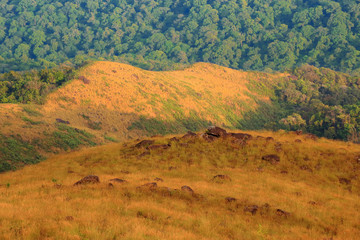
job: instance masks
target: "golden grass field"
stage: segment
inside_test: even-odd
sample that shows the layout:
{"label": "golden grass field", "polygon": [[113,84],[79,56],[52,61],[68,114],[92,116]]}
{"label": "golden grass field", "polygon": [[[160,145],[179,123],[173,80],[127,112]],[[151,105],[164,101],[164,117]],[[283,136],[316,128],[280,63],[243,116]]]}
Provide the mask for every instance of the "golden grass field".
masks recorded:
{"label": "golden grass field", "polygon": [[[84,130],[96,136],[96,143],[105,143],[104,136],[108,136],[118,140],[124,140],[143,136],[147,133],[138,129],[128,130],[129,126],[141,116],[167,122],[177,121],[181,119],[194,118],[204,121],[210,121],[215,124],[233,127],[232,119],[239,119],[247,111],[256,109],[258,101],[270,102],[269,97],[264,94],[260,95],[248,88],[249,81],[260,82],[280,81],[287,74],[269,74],[257,72],[246,72],[227,68],[207,63],[198,63],[184,70],[159,72],[142,70],[125,64],[101,61],[92,64],[80,70],[78,75],[89,79],[88,85],[76,78],[49,95],[43,105],[0,104],[0,132],[6,136],[20,134],[24,140],[44,139],[44,135],[56,130],[56,118],[71,122],[69,126]],[[98,130],[90,126],[95,123],[101,124]],[[39,113],[34,115],[32,112]]]}
{"label": "golden grass field", "polygon": [[[240,143],[231,138],[222,138],[209,142],[200,138],[182,139],[178,142],[173,141],[168,149],[149,149],[133,147],[141,140],[106,145],[55,156],[36,165],[28,166],[18,171],[0,174],[0,239],[168,239],[349,239],[360,239],[360,183],[359,179],[360,161],[360,148],[357,144],[324,139],[312,140],[308,136],[282,132],[247,132],[254,137],[245,144]],[[101,183],[88,185],[72,186],[75,182],[90,174],[99,176]],[[279,163],[275,164],[262,160],[262,155],[275,154],[280,157]],[[151,138],[157,144],[167,144],[172,136]],[[154,178],[161,178],[156,188],[138,187],[146,183],[155,182]],[[226,174],[231,180],[211,180],[217,174]],[[109,180],[114,178],[125,179],[127,183],[114,183],[109,187]],[[196,194],[192,194],[179,190],[184,185],[190,186]],[[260,208],[254,215],[248,210],[255,204]],[[237,198],[235,202],[226,202],[225,197]],[[275,139],[255,138],[259,135]],[[338,181],[345,178],[351,182]],[[284,215],[277,208],[288,213]]]}

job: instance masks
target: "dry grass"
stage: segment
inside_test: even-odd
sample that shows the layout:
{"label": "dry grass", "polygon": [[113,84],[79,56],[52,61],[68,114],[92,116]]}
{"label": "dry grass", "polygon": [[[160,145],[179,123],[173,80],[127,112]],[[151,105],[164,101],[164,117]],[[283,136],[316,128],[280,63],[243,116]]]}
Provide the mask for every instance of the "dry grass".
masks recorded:
{"label": "dry grass", "polygon": [[[49,133],[56,130],[55,119],[59,118],[69,122],[72,127],[83,129],[96,136],[98,142],[104,142],[104,135],[120,140],[124,140],[144,136],[144,132],[137,130],[128,130],[129,126],[141,116],[157,119],[163,121],[171,121],[196,117],[197,120],[209,121],[219,125],[234,126],[230,119],[240,118],[243,113],[257,107],[256,100],[268,101],[266,97],[258,95],[247,87],[249,80],[255,81],[274,80],[278,79],[285,74],[267,74],[252,72],[244,72],[206,63],[198,63],[187,69],[179,71],[159,72],[146,71],[124,64],[109,62],[97,62],[81,70],[78,75],[87,78],[90,82],[86,84],[81,80],[75,79],[48,96],[46,103],[42,106],[32,105],[31,109],[40,113],[41,115],[31,116],[23,109],[30,107],[23,105],[0,104],[0,132],[5,135],[16,134],[21,134],[24,140],[32,140],[38,138],[44,138],[44,132]],[[22,120],[24,116],[36,122],[43,122],[38,125],[32,125]],[[94,123],[101,123],[100,127],[94,129]]]}
{"label": "dry grass", "polygon": [[[230,139],[223,139],[207,142],[202,139],[174,141],[169,149],[151,150],[149,155],[139,157],[146,149],[133,147],[137,141],[129,142],[125,144],[113,144],[56,156],[41,163],[21,170],[0,175],[0,239],[331,239],[360,239],[360,206],[359,202],[360,184],[358,176],[360,167],[358,160],[360,153],[359,145],[322,139],[316,141],[292,134],[264,132],[250,132],[254,136],[274,137],[274,142],[255,138],[243,147]],[[170,192],[158,188],[154,190],[138,189],[140,185],[153,181],[157,177],[163,178],[164,182],[158,182],[159,187],[167,187],[177,189],[184,185],[190,186],[195,192],[194,196],[174,189]],[[92,185],[72,186],[74,182],[89,174],[99,175],[101,183]],[[269,211],[260,210],[254,215],[243,210],[248,206],[255,205],[261,206],[267,202],[270,206]],[[280,163],[273,165],[260,159],[267,154],[276,154],[280,156]],[[226,174],[233,180],[220,183],[210,180],[217,174]],[[114,183],[114,187],[108,187],[108,180],[116,177],[124,179],[129,183],[121,184]],[[288,217],[276,215],[277,208],[290,213]],[[350,179],[351,183],[347,185],[339,183],[338,177]],[[167,138],[154,138],[158,144],[168,143]],[[237,202],[227,203],[224,197],[235,197]],[[299,169],[304,165],[309,166],[313,171]],[[294,139],[301,139],[302,143],[295,143]]]}

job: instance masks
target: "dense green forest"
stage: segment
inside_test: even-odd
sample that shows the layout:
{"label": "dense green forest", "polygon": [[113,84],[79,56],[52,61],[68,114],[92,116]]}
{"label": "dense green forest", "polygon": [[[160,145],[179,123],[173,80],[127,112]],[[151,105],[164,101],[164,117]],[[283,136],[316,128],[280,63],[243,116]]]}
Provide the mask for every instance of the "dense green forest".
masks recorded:
{"label": "dense green forest", "polygon": [[292,71],[293,75],[286,81],[276,87],[276,98],[272,100],[281,106],[282,111],[286,112],[288,116],[280,120],[275,126],[282,129],[291,130],[297,130],[301,129],[311,133],[333,139],[337,139],[348,140],[360,143],[360,78],[337,72],[324,68],[317,68],[309,65],[305,65]]}
{"label": "dense green forest", "polygon": [[59,63],[70,61],[74,63],[80,63],[86,59],[106,59],[130,63],[146,69],[163,70],[201,61],[210,62],[238,69],[269,70],[284,70],[306,63],[319,67],[325,67],[346,72],[358,72],[360,68],[360,4],[358,0],[172,0],[73,0],[0,0],[0,72],[6,72],[10,70],[26,70],[34,68],[52,67]]}

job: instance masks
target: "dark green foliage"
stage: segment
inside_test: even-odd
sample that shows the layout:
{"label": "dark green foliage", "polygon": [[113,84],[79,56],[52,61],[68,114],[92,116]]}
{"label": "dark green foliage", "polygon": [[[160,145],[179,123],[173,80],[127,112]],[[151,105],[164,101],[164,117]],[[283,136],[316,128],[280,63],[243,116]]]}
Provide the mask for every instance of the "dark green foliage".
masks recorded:
{"label": "dark green foliage", "polygon": [[217,1],[213,0],[193,1],[188,0],[182,1],[157,0],[119,1],[82,0],[74,1],[65,0],[57,1],[52,0],[44,1],[9,0],[0,5],[0,73],[12,70],[28,70],[34,68],[54,67],[58,64],[69,60],[77,64],[89,59],[106,59],[130,63],[143,68],[156,70],[174,68],[174,64],[181,65],[202,61],[214,63],[235,68],[263,70],[284,70],[305,63],[349,72],[360,68],[359,38],[360,14],[360,2],[347,0],[296,1],[280,0],[251,0],[245,1],[235,0]]}
{"label": "dark green foliage", "polygon": [[29,164],[33,164],[38,162],[44,159],[38,152],[31,144],[24,141],[18,136],[5,136],[0,134],[0,172],[8,171],[10,170],[14,170],[25,165]]}
{"label": "dark green foliage", "polygon": [[[330,138],[355,141],[360,143],[360,78],[337,72],[323,68],[319,69],[308,65],[305,65],[294,70],[293,75],[279,86],[276,92],[278,97],[277,102],[286,110],[288,116],[295,113],[300,114],[301,118],[306,121],[306,126],[303,126],[304,129],[319,136],[323,136]],[[296,129],[287,129],[291,131]],[[284,123],[285,119],[281,121]]]}
{"label": "dark green foliage", "polygon": [[[0,75],[0,103],[42,103],[46,95],[64,83],[69,80],[74,76],[75,72],[73,67],[63,65],[57,68],[38,70],[33,70],[25,72],[17,72],[11,71],[7,73]],[[28,114],[33,116],[38,115],[29,108],[23,108]]]}

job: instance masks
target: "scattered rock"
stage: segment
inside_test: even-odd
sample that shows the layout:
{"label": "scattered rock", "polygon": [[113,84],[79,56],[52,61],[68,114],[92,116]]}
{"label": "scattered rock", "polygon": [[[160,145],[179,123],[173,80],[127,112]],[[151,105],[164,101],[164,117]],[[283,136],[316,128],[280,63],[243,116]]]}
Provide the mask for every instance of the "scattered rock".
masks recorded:
{"label": "scattered rock", "polygon": [[112,188],[113,187],[115,186],[111,183],[108,183],[108,187]]}
{"label": "scattered rock", "polygon": [[288,171],[284,170],[283,171],[282,169],[281,174],[288,174]]}
{"label": "scattered rock", "polygon": [[56,118],[56,122],[64,124],[70,124],[70,122],[68,121],[63,120],[59,118]]}
{"label": "scattered rock", "polygon": [[72,216],[66,216],[65,219],[67,221],[73,221],[74,219],[74,217]]}
{"label": "scattered rock", "polygon": [[178,167],[170,166],[168,169],[169,171],[174,170],[178,169],[176,168]]}
{"label": "scattered rock", "polygon": [[262,160],[270,162],[271,164],[275,164],[279,162],[280,161],[280,157],[279,156],[274,154],[270,154],[270,155],[263,156],[262,159]]}
{"label": "scattered rock", "polygon": [[184,192],[191,193],[189,194],[194,194],[194,192],[191,187],[185,185],[181,187],[181,190]]}
{"label": "scattered rock", "polygon": [[338,178],[340,183],[343,184],[347,185],[351,184],[351,180],[346,178]]}
{"label": "scattered rock", "polygon": [[147,147],[155,142],[154,140],[142,140],[142,141],[136,144],[135,146],[136,148],[140,148]]}
{"label": "scattered rock", "polygon": [[225,175],[217,175],[213,177],[212,180],[213,181],[231,181],[231,178],[229,176]]}
{"label": "scattered rock", "polygon": [[300,169],[306,171],[311,172],[312,174],[313,170],[307,165],[304,165],[300,166]]}
{"label": "scattered rock", "polygon": [[315,201],[309,201],[308,204],[313,205],[313,206],[317,204]]}
{"label": "scattered rock", "polygon": [[300,192],[295,192],[295,195],[298,196],[302,196],[302,193]]}
{"label": "scattered rock", "polygon": [[154,181],[163,182],[163,179],[161,178],[156,177],[154,180]]}
{"label": "scattered rock", "polygon": [[270,205],[267,203],[264,204],[259,208],[260,212],[261,215],[265,215],[269,213],[270,209]]}
{"label": "scattered rock", "polygon": [[207,135],[213,136],[217,138],[221,137],[225,137],[227,134],[226,130],[223,129],[219,127],[215,126],[212,126],[208,128],[206,132]]}
{"label": "scattered rock", "polygon": [[234,202],[238,199],[231,197],[227,197],[226,196],[225,201],[229,203]]}
{"label": "scattered rock", "polygon": [[280,142],[276,142],[274,146],[276,151],[279,152],[283,151],[282,150],[282,144]]}
{"label": "scattered rock", "polygon": [[294,132],[296,133],[294,134],[298,135],[302,135],[303,131],[302,130],[298,130]]}
{"label": "scattered rock", "polygon": [[141,158],[145,156],[150,155],[150,152],[148,151],[146,151],[144,152],[137,156],[139,157],[136,158]]}
{"label": "scattered rock", "polygon": [[169,144],[164,144],[162,145],[151,145],[146,148],[150,150],[163,149],[167,149],[172,146]]}
{"label": "scattered rock", "polygon": [[266,141],[274,141],[274,138],[272,137],[266,137]]}
{"label": "scattered rock", "polygon": [[297,143],[301,143],[303,142],[299,139],[296,139],[295,142]]}
{"label": "scattered rock", "polygon": [[289,217],[290,215],[290,213],[280,209],[278,209],[277,208],[276,213],[278,216]]}
{"label": "scattered rock", "polygon": [[243,133],[230,133],[231,136],[237,139],[243,140],[248,141],[246,140],[251,140],[253,138],[252,135]]}
{"label": "scattered rock", "polygon": [[179,142],[179,139],[175,137],[171,138],[170,137],[169,141],[174,142],[172,141]]}
{"label": "scattered rock", "polygon": [[305,139],[308,139],[316,141],[318,138],[316,135],[312,134],[307,134],[305,137]]}
{"label": "scattered rock", "polygon": [[117,73],[117,71],[116,70],[112,70],[113,73]]}
{"label": "scattered rock", "polygon": [[216,139],[218,138],[212,135],[209,135],[205,133],[204,133],[200,135],[200,137],[209,142],[211,142],[215,140]]}
{"label": "scattered rock", "polygon": [[136,188],[141,189],[146,189],[153,190],[157,188],[157,183],[155,182],[150,182],[152,183],[147,183]]}
{"label": "scattered rock", "polygon": [[244,211],[245,212],[249,212],[253,215],[255,215],[259,208],[257,205],[249,205],[251,206],[245,206]]}
{"label": "scattered rock", "polygon": [[197,136],[197,134],[193,132],[189,131],[188,130],[187,134],[186,134],[181,138],[183,139],[187,139],[196,138]]}
{"label": "scattered rock", "polygon": [[128,181],[119,178],[116,178],[108,180],[114,182],[119,183],[125,183]]}
{"label": "scattered rock", "polygon": [[100,182],[99,177],[94,175],[90,175],[88,176],[87,176],[75,183],[74,182],[74,186],[77,185],[89,184],[92,183],[90,184],[98,183]]}

